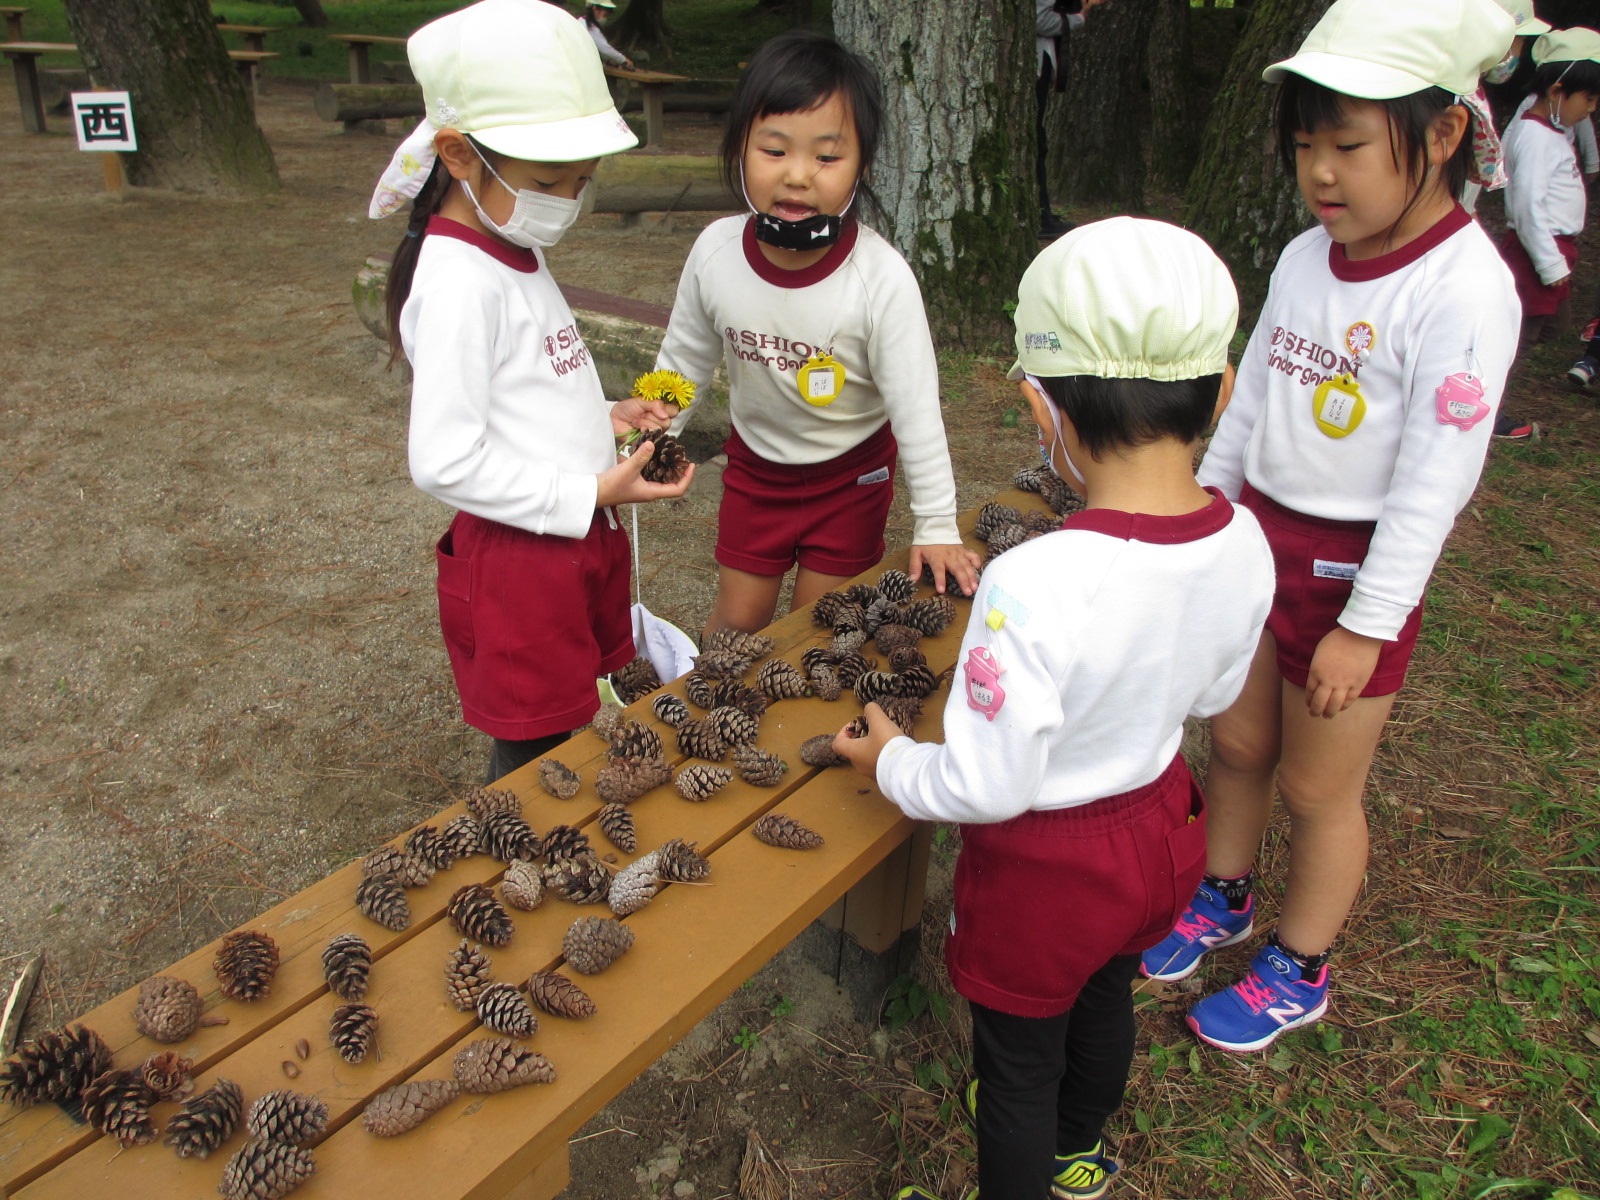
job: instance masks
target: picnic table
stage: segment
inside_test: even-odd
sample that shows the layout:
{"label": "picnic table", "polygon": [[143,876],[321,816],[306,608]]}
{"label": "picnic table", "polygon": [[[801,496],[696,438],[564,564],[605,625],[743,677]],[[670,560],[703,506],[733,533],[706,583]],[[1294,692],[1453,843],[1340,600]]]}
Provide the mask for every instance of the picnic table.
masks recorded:
{"label": "picnic table", "polygon": [[19,42],[23,40],[23,18],[30,10],[27,6],[0,6],[0,17],[5,18],[8,41]]}
{"label": "picnic table", "polygon": [[[265,54],[265,35],[274,31],[274,27],[231,24],[218,24],[216,28],[221,32],[240,34],[246,50]],[[256,71],[248,81],[257,95],[260,95],[260,74]]]}
{"label": "picnic table", "polygon": [[366,84],[372,82],[369,56],[370,46],[377,45],[406,46],[408,38],[402,37],[342,33],[328,35],[328,39],[347,44],[351,83]]}
{"label": "picnic table", "polygon": [[660,151],[665,149],[664,96],[669,87],[674,84],[689,82],[689,77],[646,69],[608,65],[604,67],[606,75],[635,83],[640,87],[647,132],[646,144],[642,149],[648,151]]}

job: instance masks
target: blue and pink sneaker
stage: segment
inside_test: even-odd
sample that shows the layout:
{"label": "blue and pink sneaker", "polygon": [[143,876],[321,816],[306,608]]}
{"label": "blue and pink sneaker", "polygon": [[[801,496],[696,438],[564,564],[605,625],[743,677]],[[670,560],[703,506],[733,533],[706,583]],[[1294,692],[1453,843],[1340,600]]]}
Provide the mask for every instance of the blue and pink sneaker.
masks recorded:
{"label": "blue and pink sneaker", "polygon": [[1166,981],[1182,980],[1195,972],[1202,957],[1211,950],[1236,943],[1249,937],[1253,931],[1254,897],[1250,898],[1244,909],[1234,913],[1220,893],[1202,882],[1190,904],[1168,937],[1141,955],[1141,973],[1147,978]]}
{"label": "blue and pink sneaker", "polygon": [[1187,1024],[1202,1041],[1222,1049],[1243,1052],[1266,1049],[1281,1033],[1315,1023],[1327,1012],[1328,966],[1324,964],[1312,979],[1303,978],[1299,964],[1269,943],[1258,952],[1243,980],[1198,1002],[1187,1017]]}

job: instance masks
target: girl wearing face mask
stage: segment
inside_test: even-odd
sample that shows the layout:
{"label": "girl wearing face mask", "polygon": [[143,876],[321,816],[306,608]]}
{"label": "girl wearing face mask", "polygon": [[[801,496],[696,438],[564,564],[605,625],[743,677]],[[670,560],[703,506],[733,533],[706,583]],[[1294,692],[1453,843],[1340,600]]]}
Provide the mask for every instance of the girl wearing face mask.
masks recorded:
{"label": "girl wearing face mask", "polygon": [[488,776],[491,781],[537,757],[591,719],[599,706],[594,680],[634,658],[629,609],[629,549],[614,506],[683,494],[693,470],[676,485],[650,484],[639,475],[654,446],[648,441],[619,462],[617,436],[664,427],[673,409],[635,400],[606,403],[590,354],[542,254],[571,226],[599,156],[631,148],[637,142],[612,105],[593,45],[581,25],[557,7],[514,0],[484,0],[426,25],[410,38],[407,53],[426,100],[428,118],[396,153],[373,198],[370,216],[381,217],[412,201],[410,224],[394,257],[387,297],[392,355],[404,355],[414,371],[408,457],[416,485],[458,511],[437,548],[440,621],[467,721],[495,739]]}
{"label": "girl wearing face mask", "polygon": [[970,592],[977,580],[978,557],[961,545],[955,521],[956,495],[940,410],[937,364],[918,286],[907,264],[889,243],[857,221],[883,115],[879,86],[870,66],[824,35],[793,31],[770,40],[754,54],[733,98],[722,154],[731,190],[744,196],[752,212],[715,221],[700,235],[685,266],[657,366],[679,371],[704,388],[718,364],[727,364],[732,424],[716,548],[720,586],[708,629],[757,630],[771,621],[785,574],[797,564],[792,605],[800,607],[881,560],[897,459],[903,460],[913,522],[910,574],[930,570],[937,588]]}

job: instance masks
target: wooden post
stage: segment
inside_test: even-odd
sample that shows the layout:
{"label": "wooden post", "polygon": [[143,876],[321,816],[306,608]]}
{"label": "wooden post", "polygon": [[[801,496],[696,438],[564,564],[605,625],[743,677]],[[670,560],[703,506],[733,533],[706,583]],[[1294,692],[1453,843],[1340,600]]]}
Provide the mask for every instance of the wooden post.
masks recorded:
{"label": "wooden post", "polygon": [[647,136],[647,145],[643,149],[661,151],[665,150],[664,115],[664,95],[667,85],[660,83],[641,82],[642,102],[646,122]]}
{"label": "wooden post", "polygon": [[121,199],[125,186],[125,180],[120,153],[113,151],[100,152],[102,162],[107,192]]}
{"label": "wooden post", "polygon": [[903,933],[919,925],[925,896],[927,867],[930,855],[933,824],[919,823],[911,837],[889,855],[819,919],[825,925],[848,932],[867,952],[882,953],[892,948]]}
{"label": "wooden post", "polygon": [[45,120],[36,65],[37,55],[25,52],[14,52],[7,55],[12,61],[24,130],[31,133],[45,133]]}
{"label": "wooden post", "polygon": [[23,15],[25,10],[17,10],[6,13],[7,41],[23,41]]}
{"label": "wooden post", "polygon": [[348,48],[351,83],[366,84],[371,82],[371,76],[368,43],[351,41]]}

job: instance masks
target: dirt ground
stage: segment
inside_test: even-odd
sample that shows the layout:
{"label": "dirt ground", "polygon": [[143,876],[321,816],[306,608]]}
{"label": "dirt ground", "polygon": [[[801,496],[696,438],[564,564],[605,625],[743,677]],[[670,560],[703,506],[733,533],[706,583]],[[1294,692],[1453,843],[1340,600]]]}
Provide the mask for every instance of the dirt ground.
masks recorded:
{"label": "dirt ground", "polygon": [[[0,347],[0,511],[11,534],[0,570],[0,799],[0,986],[38,948],[49,951],[28,1031],[74,1017],[434,811],[483,772],[487,740],[462,723],[437,626],[431,551],[450,514],[410,484],[405,461],[406,388],[350,305],[351,277],[368,254],[391,250],[402,229],[365,218],[368,192],[398,137],[345,136],[313,116],[310,90],[273,80],[258,109],[283,177],[280,196],[243,202],[135,190],[119,203],[105,196],[99,164],[77,151],[60,117],[47,137],[23,135],[15,108],[0,104],[3,332]],[[828,972],[784,954],[590,1126],[575,1149],[573,1197],[730,1195],[749,1125],[794,1168],[798,1195],[867,1195],[886,1134],[862,1079],[896,1075],[889,1040],[856,1023]],[[717,473],[712,463],[687,501],[641,512],[644,601],[686,629],[699,629],[710,606]],[[588,217],[550,256],[559,280],[668,305],[699,220],[663,230],[623,229],[616,217]],[[964,507],[989,496],[1032,451],[1026,434],[1000,429],[992,402],[1006,393],[998,371],[988,366],[947,413]],[[673,148],[711,150],[716,127],[678,116]],[[901,504],[889,536],[904,545],[910,528]],[[761,1031],[748,1053],[731,1040],[742,1026]]]}

